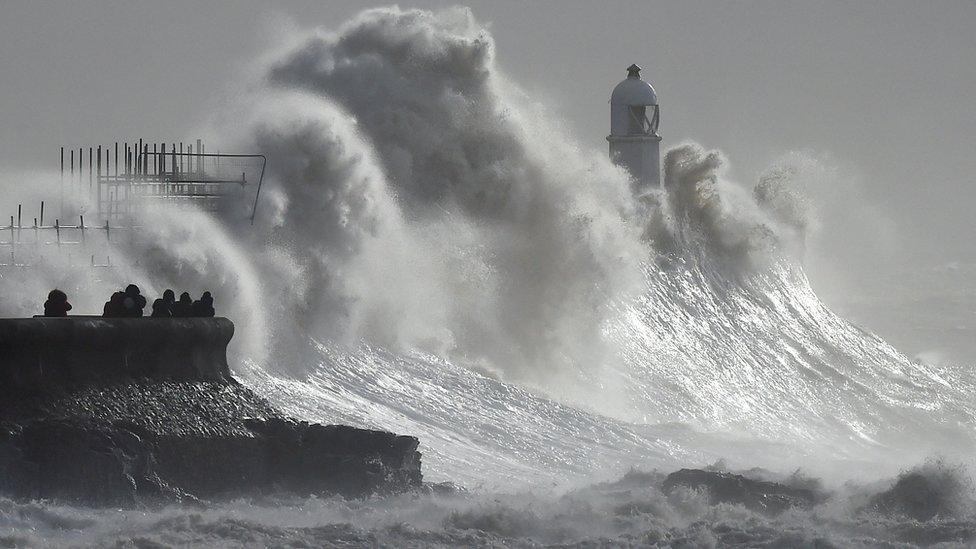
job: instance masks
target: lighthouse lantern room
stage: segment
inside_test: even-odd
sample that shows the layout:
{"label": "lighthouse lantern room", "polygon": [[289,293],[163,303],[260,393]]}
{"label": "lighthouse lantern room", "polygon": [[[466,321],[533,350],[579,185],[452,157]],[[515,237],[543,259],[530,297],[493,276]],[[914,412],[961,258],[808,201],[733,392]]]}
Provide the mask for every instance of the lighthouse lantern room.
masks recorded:
{"label": "lighthouse lantern room", "polygon": [[611,131],[608,137],[610,158],[614,163],[627,169],[633,178],[638,190],[660,185],[660,161],[659,146],[661,138],[657,133],[659,118],[659,107],[656,94],[652,86],[640,77],[641,68],[635,64],[628,67],[628,76],[614,88],[610,98],[611,112]]}

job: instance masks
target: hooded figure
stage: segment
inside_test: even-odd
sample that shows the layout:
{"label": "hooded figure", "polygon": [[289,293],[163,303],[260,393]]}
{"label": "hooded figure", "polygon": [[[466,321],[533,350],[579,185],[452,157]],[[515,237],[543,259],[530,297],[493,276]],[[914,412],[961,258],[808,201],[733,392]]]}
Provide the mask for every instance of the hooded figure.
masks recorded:
{"label": "hooded figure", "polygon": [[180,299],[174,304],[172,317],[188,317],[192,316],[192,310],[193,302],[190,296],[187,292],[183,292],[180,296]]}
{"label": "hooded figure", "polygon": [[164,291],[162,298],[157,299],[153,301],[151,317],[169,317],[173,316],[173,310],[175,303],[175,295],[172,289],[168,289]]}
{"label": "hooded figure", "polygon": [[73,308],[68,301],[65,293],[58,289],[53,289],[48,295],[47,301],[44,304],[44,317],[66,317],[68,312]]}
{"label": "hooded figure", "polygon": [[152,308],[151,317],[157,318],[162,317],[171,317],[172,315],[170,305],[163,298],[159,298],[153,301]]}
{"label": "hooded figure", "polygon": [[213,299],[210,291],[205,291],[199,300],[193,303],[192,310],[192,315],[195,317],[211,317],[215,316],[215,310],[213,306]]}
{"label": "hooded figure", "polygon": [[119,292],[114,292],[109,301],[104,304],[103,313],[103,317],[122,317],[124,312],[123,301],[126,295],[121,291]]}
{"label": "hooded figure", "polygon": [[162,298],[169,306],[172,310],[172,306],[176,303],[176,299],[174,291],[170,289],[166,289],[163,294]]}
{"label": "hooded figure", "polygon": [[129,284],[124,291],[124,297],[122,302],[123,308],[123,312],[122,316],[127,317],[139,317],[143,316],[143,311],[147,302],[146,298],[140,294],[139,288],[133,284]]}

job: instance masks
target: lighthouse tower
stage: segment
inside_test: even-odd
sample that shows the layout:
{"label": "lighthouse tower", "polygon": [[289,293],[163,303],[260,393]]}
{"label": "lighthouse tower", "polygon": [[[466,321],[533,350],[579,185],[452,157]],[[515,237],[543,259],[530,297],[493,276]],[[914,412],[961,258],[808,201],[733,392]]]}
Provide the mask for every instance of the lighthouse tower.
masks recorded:
{"label": "lighthouse tower", "polygon": [[610,158],[614,163],[627,169],[636,183],[636,191],[660,185],[660,159],[659,146],[661,138],[657,133],[659,118],[659,108],[655,91],[650,84],[644,81],[640,75],[641,68],[635,64],[628,67],[628,76],[613,89],[610,100],[611,110],[611,129],[608,137]]}

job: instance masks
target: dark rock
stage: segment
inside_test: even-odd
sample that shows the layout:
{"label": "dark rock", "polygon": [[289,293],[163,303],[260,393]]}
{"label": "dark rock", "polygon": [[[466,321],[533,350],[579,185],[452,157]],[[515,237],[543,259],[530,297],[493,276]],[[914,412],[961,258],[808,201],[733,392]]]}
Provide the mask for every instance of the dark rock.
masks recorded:
{"label": "dark rock", "polygon": [[280,487],[289,491],[303,493],[330,492],[344,494],[360,494],[403,490],[422,485],[417,438],[338,425],[311,424],[278,418],[271,418],[266,420],[251,419],[246,423],[249,428],[269,441],[266,458],[268,466],[275,471],[287,471],[285,475],[275,475]]}
{"label": "dark rock", "polygon": [[801,488],[795,488],[772,482],[755,480],[729,473],[694,469],[683,469],[669,475],[661,486],[665,493],[670,493],[680,486],[704,491],[708,494],[710,504],[715,505],[720,503],[739,504],[751,510],[767,514],[778,514],[792,507],[808,508],[822,500],[821,496],[812,490]]}
{"label": "dark rock", "polygon": [[938,471],[927,473],[920,471],[912,471],[900,475],[894,485],[889,489],[874,496],[870,501],[869,508],[884,514],[893,514],[906,516],[921,521],[927,521],[937,517],[952,517],[956,515],[959,496],[962,491],[961,483],[951,473]]}
{"label": "dark rock", "polygon": [[70,420],[40,420],[27,423],[18,437],[5,439],[1,444],[19,453],[21,459],[11,464],[10,476],[17,479],[16,485],[11,487],[11,495],[26,499],[47,498],[79,503],[96,502],[107,505],[130,505],[136,502],[137,495],[178,498],[178,491],[171,490],[154,474],[152,449],[138,436],[127,430],[90,422],[78,422]]}
{"label": "dark rock", "polygon": [[[123,506],[143,503],[185,501],[285,491],[301,494],[340,494],[350,498],[422,487],[421,462],[417,438],[339,425],[321,425],[291,420],[230,376],[223,353],[233,328],[226,319],[112,319],[107,331],[127,333],[121,354],[113,347],[116,335],[101,334],[94,339],[102,343],[77,354],[88,358],[75,360],[72,350],[88,341],[77,334],[99,329],[93,323],[73,318],[43,319],[60,324],[0,323],[0,381],[14,381],[0,385],[0,494],[23,499],[53,499],[77,504]],[[152,349],[161,341],[197,349],[195,366],[177,366],[167,372],[165,361],[142,359],[139,349]],[[164,324],[163,335],[139,324]],[[109,365],[90,363],[99,356],[107,357]],[[45,325],[52,331],[45,349]],[[19,345],[14,334],[27,334]],[[204,357],[220,354],[214,363]],[[191,328],[199,322],[202,326],[197,333]]]}

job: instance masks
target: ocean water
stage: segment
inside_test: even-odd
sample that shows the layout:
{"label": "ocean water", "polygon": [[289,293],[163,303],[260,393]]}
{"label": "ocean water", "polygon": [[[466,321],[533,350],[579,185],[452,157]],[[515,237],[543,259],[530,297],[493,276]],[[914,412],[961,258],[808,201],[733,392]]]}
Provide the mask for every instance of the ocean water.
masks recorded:
{"label": "ocean water", "polygon": [[[162,508],[100,509],[0,500],[0,546],[391,546],[736,546],[895,547],[938,544],[968,546],[976,540],[972,470],[975,380],[967,368],[913,349],[910,356],[831,310],[814,292],[802,267],[804,248],[816,225],[816,205],[805,187],[814,160],[775,166],[753,184],[728,180],[723,155],[690,142],[673,146],[665,153],[662,189],[635,189],[598,147],[580,144],[496,68],[492,34],[464,8],[436,12],[385,8],[365,11],[336,28],[320,28],[290,36],[258,66],[259,78],[214,118],[210,141],[267,153],[269,164],[260,215],[252,228],[246,219],[160,210],[141,239],[93,251],[112,254],[115,269],[97,272],[51,268],[0,277],[0,312],[23,315],[37,307],[31,298],[56,285],[68,291],[77,311],[96,310],[115,287],[134,280],[151,296],[168,287],[215,293],[218,310],[238,324],[231,358],[237,378],[294,417],[389,430],[420,437],[426,480],[447,485],[424,492],[359,500],[274,496]],[[691,491],[661,492],[663,476],[679,468],[708,467],[817,488],[829,496],[820,504],[770,517],[733,505],[709,505],[705,495]],[[870,505],[906,472],[929,480],[922,504],[936,515],[924,521]],[[906,342],[917,327],[896,322],[885,330]]]}
{"label": "ocean water", "polygon": [[828,300],[838,313],[861,325],[868,325],[888,341],[913,358],[929,364],[952,365],[962,368],[971,367],[976,361],[976,264],[964,261],[929,261],[912,268],[884,268],[870,279],[857,284],[853,290],[831,295]]}

